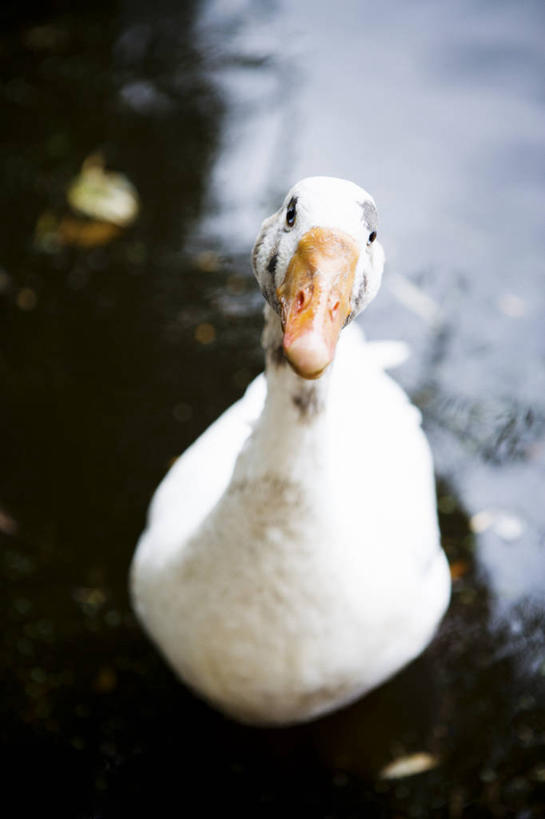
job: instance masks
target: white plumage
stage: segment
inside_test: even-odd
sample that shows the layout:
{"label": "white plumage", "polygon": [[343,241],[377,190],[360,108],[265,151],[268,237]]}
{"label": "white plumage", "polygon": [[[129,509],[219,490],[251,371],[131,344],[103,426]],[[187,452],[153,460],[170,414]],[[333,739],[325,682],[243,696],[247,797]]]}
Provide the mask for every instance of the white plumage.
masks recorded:
{"label": "white plumage", "polygon": [[[371,299],[380,282],[384,255],[377,242],[368,243],[372,200],[361,188],[340,180],[316,178],[295,185],[279,212],[264,222],[254,253],[254,268],[263,290],[273,305],[266,307],[267,376],[260,375],[249,387],[242,399],[229,408],[176,462],[158,488],[132,564],[131,587],[136,614],[172,666],[187,683],[216,706],[240,720],[257,723],[288,723],[309,719],[352,700],[383,681],[424,650],[448,604],[450,585],[448,566],[438,538],[432,459],[417,411],[382,368],[399,351],[386,344],[367,344],[357,325],[342,330],[334,363],[319,379],[301,378],[278,353],[288,321],[273,296],[291,272],[290,262],[301,249],[301,239],[316,227],[345,231],[359,246],[348,308],[353,314]],[[285,225],[286,208],[296,197],[297,222],[290,231]]]}

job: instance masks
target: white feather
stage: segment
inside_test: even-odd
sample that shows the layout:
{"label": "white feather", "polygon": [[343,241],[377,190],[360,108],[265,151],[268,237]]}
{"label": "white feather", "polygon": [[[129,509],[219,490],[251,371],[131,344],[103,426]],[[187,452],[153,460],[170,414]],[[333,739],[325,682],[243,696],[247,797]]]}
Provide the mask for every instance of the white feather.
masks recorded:
{"label": "white feather", "polygon": [[[241,400],[228,409],[173,466],[158,489],[132,565],[131,582],[134,605],[142,623],[180,676],[203,696],[237,719],[257,723],[286,723],[309,719],[350,701],[382,682],[422,651],[431,638],[449,600],[450,584],[447,562],[440,545],[436,514],[433,469],[429,448],[420,427],[420,415],[381,367],[400,358],[401,349],[368,344],[355,324],[342,332],[333,368],[315,384],[313,397],[325,405],[322,413],[296,405],[293,397],[307,385],[285,363],[254,380]],[[277,320],[268,309],[269,323]]]}

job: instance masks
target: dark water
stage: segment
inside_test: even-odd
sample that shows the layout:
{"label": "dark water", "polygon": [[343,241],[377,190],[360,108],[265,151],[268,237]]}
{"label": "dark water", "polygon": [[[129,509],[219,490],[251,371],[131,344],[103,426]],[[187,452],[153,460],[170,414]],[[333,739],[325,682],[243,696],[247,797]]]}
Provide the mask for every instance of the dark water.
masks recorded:
{"label": "dark water", "polygon": [[[306,817],[542,816],[545,812],[545,511],[544,160],[544,13],[540,3],[349,4],[340,12],[323,3],[153,3],[88,4],[79,8],[60,2],[7,4],[2,13],[0,288],[2,301],[2,463],[0,499],[6,610],[2,659],[4,689],[2,731],[7,751],[5,782],[17,794],[19,816],[49,807],[58,816],[90,818],[228,812],[273,818],[286,811]],[[369,188],[379,203],[389,264],[382,293],[363,319],[369,336],[409,341],[413,355],[396,374],[421,407],[436,459],[442,535],[455,575],[452,605],[435,641],[424,655],[382,688],[343,712],[301,728],[267,731],[237,727],[196,700],[170,674],[138,629],[129,609],[125,576],[151,492],[169,464],[243,389],[260,368],[260,299],[249,274],[248,250],[259,223],[295,179],[310,173],[345,175]],[[36,227],[43,215],[60,221],[69,215],[65,190],[87,156],[96,152],[133,182],[142,210],[136,222],[105,245],[47,244]],[[380,768],[402,755],[432,753],[440,763],[430,772],[395,781],[378,780]]]}

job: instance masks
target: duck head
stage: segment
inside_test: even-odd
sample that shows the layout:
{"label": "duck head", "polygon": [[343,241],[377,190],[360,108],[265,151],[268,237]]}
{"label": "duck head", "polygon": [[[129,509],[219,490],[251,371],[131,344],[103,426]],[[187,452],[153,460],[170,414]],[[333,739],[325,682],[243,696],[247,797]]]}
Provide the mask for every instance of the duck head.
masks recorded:
{"label": "duck head", "polygon": [[299,376],[309,379],[318,378],[332,361],[340,332],[374,297],[379,289],[384,263],[384,252],[377,238],[377,212],[373,198],[364,190],[352,182],[330,177],[312,177],[301,180],[288,192],[280,209],[263,222],[252,252],[253,269],[264,296],[279,317],[282,325],[284,355]]}

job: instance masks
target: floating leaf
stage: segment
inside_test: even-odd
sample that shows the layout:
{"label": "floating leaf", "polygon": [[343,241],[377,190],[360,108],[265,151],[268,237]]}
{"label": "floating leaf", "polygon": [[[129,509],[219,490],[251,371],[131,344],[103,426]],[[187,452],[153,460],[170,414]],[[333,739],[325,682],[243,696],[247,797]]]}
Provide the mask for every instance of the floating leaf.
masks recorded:
{"label": "floating leaf", "polygon": [[121,230],[118,226],[107,221],[91,221],[78,219],[66,216],[62,219],[58,225],[56,234],[58,242],[63,245],[72,245],[82,247],[93,247],[106,244],[114,239],[120,234]]}
{"label": "floating leaf", "polygon": [[378,776],[382,779],[393,779],[402,778],[419,774],[434,769],[439,763],[438,758],[431,754],[426,752],[420,752],[400,757],[387,765],[382,770]]}
{"label": "floating leaf", "polygon": [[452,580],[457,580],[464,576],[468,572],[470,565],[467,561],[463,560],[458,560],[450,564],[450,572]]}
{"label": "floating leaf", "polygon": [[0,506],[0,532],[8,535],[12,535],[16,533],[18,528],[17,522],[4,510]]}
{"label": "floating leaf", "polygon": [[213,251],[203,251],[196,257],[195,261],[198,268],[204,272],[217,272],[221,266],[221,260],[217,253]]}
{"label": "floating leaf", "polygon": [[470,527],[473,532],[477,534],[481,534],[490,529],[503,540],[507,542],[518,540],[523,534],[526,528],[525,522],[515,515],[500,509],[485,509],[473,515],[470,519]]}
{"label": "floating leaf", "polygon": [[139,208],[138,195],[135,188],[125,176],[119,173],[105,170],[102,155],[96,154],[87,158],[84,162],[80,173],[72,183],[67,192],[67,198],[70,205],[76,210],[91,218],[121,227],[126,227],[132,223],[137,216]]}
{"label": "floating leaf", "polygon": [[121,228],[111,222],[82,219],[71,216],[65,216],[60,220],[50,212],[46,210],[38,219],[35,230],[35,236],[34,240],[37,247],[44,252],[56,252],[62,246],[73,246],[85,248],[100,246],[108,243],[119,236],[121,232]]}
{"label": "floating leaf", "polygon": [[35,292],[32,288],[24,287],[18,292],[16,300],[17,305],[21,310],[30,311],[34,309],[37,303],[37,297]]}
{"label": "floating leaf", "polygon": [[200,343],[205,345],[213,342],[216,336],[216,332],[214,326],[209,323],[201,323],[196,327],[195,332],[195,339]]}

